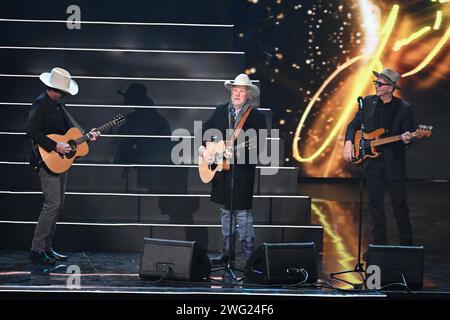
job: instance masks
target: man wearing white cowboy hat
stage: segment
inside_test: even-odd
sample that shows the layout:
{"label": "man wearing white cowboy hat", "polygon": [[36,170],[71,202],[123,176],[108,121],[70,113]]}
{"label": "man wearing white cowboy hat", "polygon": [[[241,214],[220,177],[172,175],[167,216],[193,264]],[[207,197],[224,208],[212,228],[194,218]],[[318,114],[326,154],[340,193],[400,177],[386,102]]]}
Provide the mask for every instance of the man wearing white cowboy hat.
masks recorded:
{"label": "man wearing white cowboy hat", "polygon": [[[383,155],[379,158],[365,160],[364,165],[365,175],[367,180],[369,203],[369,209],[372,219],[372,226],[373,243],[382,245],[387,244],[387,227],[384,206],[384,197],[385,189],[389,192],[399,234],[399,245],[413,245],[413,234],[410,221],[405,182],[406,165],[405,160],[405,146],[411,143],[413,138],[411,132],[415,130],[415,122],[412,108],[409,103],[394,96],[394,91],[400,88],[397,83],[401,76],[395,71],[386,67],[381,73],[373,71],[376,78],[373,82],[375,86],[376,94],[365,97],[363,101],[363,109],[365,132],[371,132],[379,128],[384,128],[387,136],[402,134],[402,141],[385,145],[381,150]],[[345,136],[345,143],[343,156],[346,161],[351,161],[354,156],[353,143],[356,130],[361,129],[361,111],[358,111],[353,120],[349,123]]]}
{"label": "man wearing white cowboy hat", "polygon": [[[253,225],[252,204],[256,163],[251,163],[248,149],[238,155],[237,161],[232,161],[231,170],[217,173],[212,182],[211,200],[223,206],[221,210],[221,216],[223,240],[223,253],[217,258],[212,260],[212,264],[225,263],[230,256],[234,260],[234,244],[236,228],[243,246],[245,259],[248,259],[253,249],[253,240],[255,236]],[[266,129],[265,117],[258,109],[249,105],[249,101],[260,94],[259,88],[251,82],[247,74],[240,74],[233,80],[225,81],[224,85],[231,93],[229,102],[218,106],[212,115],[204,124],[202,130],[202,138],[209,129],[219,130],[223,138],[227,136],[227,129],[239,127],[242,123],[241,135],[251,129],[255,129],[255,135],[260,130]],[[203,144],[198,151],[205,161],[212,164],[213,158]],[[231,209],[231,178],[234,170],[233,197],[233,206]],[[234,225],[230,231],[230,211],[232,210]],[[233,158],[232,152],[225,152],[225,158]]]}
{"label": "man wearing white cowboy hat", "polygon": [[[72,122],[72,118],[68,113],[62,100],[66,94],[74,95],[78,94],[78,86],[67,71],[61,68],[53,68],[50,73],[42,73],[39,78],[48,87],[34,102],[27,123],[27,134],[31,139],[33,147],[30,163],[38,173],[40,180],[44,198],[44,202],[34,234],[30,256],[34,260],[46,264],[53,264],[58,260],[66,260],[67,256],[59,254],[53,250],[52,244],[59,212],[63,209],[67,173],[56,175],[47,170],[41,161],[37,148],[38,145],[49,152],[54,151],[63,154],[70,152],[70,146],[62,142],[56,142],[46,136],[50,134],[65,134],[69,128],[78,125]],[[89,134],[90,140],[95,140],[100,134],[96,129],[92,129]]]}

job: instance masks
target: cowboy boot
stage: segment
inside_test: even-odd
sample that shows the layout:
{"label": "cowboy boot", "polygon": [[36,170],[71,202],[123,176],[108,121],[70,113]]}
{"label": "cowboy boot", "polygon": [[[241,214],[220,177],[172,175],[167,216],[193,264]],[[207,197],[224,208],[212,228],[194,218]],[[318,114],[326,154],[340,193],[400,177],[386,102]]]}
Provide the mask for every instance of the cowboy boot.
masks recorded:
{"label": "cowboy boot", "polygon": [[[211,263],[211,264],[216,265],[225,263],[228,261],[230,254],[230,247],[229,249],[230,243],[230,236],[226,236],[223,240],[223,249],[222,254],[215,258],[210,259]],[[234,251],[231,255],[231,260],[233,260],[235,259],[234,255]]]}
{"label": "cowboy boot", "polygon": [[244,239],[243,241],[242,239],[242,244],[244,251],[244,258],[246,262],[250,257],[253,252],[254,248],[253,238],[249,240]]}

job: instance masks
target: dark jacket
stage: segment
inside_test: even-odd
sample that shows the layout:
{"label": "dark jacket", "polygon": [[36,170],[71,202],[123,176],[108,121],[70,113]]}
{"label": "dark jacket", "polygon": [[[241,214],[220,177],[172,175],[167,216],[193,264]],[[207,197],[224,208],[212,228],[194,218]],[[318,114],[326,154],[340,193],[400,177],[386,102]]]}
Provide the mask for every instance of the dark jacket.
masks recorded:
{"label": "dark jacket", "polygon": [[[69,122],[66,118],[60,106],[65,104],[62,101],[58,102],[51,100],[45,91],[33,102],[32,108],[29,114],[27,122],[27,136],[31,139],[33,146],[38,145],[49,152],[56,149],[56,142],[46,136],[49,134],[59,134],[64,135],[70,127]],[[32,147],[30,163],[33,167],[36,167],[40,159],[36,152],[36,148]]]}
{"label": "dark jacket", "polygon": [[[394,180],[404,179],[406,174],[405,150],[406,146],[402,141],[387,144],[378,149],[383,153],[381,159],[367,159],[364,164],[366,173],[372,161],[383,161],[386,169],[387,178]],[[383,137],[403,134],[405,131],[414,132],[416,128],[413,111],[411,105],[407,102],[393,96],[393,107],[397,108],[393,112],[391,121],[385,127],[386,132]],[[371,95],[364,98],[364,109],[363,107],[364,116],[365,132],[369,133],[379,128],[376,116],[377,105],[381,104],[380,98],[375,95]],[[348,125],[345,136],[345,141],[354,140],[355,132],[361,128],[360,112],[359,109],[354,118]]]}
{"label": "dark jacket", "polygon": [[[252,208],[253,195],[256,164],[250,164],[246,160],[244,164],[237,163],[236,165],[232,165],[232,170],[217,173],[212,182],[211,201],[225,206],[225,208],[230,209],[231,195],[231,172],[235,169],[234,176],[233,210],[248,210]],[[224,104],[217,107],[212,115],[204,124],[202,128],[202,138],[204,132],[208,129],[217,129],[222,133],[222,137],[226,137],[226,130],[228,127],[228,119],[229,115],[228,104]],[[264,115],[257,108],[253,108],[248,117],[243,127],[244,132],[250,128],[255,129],[257,133],[261,129],[266,129],[266,124]],[[248,159],[249,152],[246,148],[244,153],[241,149],[240,156]],[[259,146],[259,141],[256,141],[256,145]]]}

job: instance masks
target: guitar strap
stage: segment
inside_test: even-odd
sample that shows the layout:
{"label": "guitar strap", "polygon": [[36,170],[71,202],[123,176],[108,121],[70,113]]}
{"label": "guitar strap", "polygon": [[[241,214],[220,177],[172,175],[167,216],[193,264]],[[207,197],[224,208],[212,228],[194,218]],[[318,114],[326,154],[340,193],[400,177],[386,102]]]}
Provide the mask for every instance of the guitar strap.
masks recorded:
{"label": "guitar strap", "polygon": [[85,133],[85,131],[71,115],[67,110],[64,105],[65,104],[60,104],[60,108],[61,108],[64,114],[69,121],[74,126],[80,130],[84,135]]}
{"label": "guitar strap", "polygon": [[239,122],[235,128],[233,132],[233,134],[230,140],[230,141],[227,142],[226,147],[229,147],[234,145],[234,141],[236,140],[240,133],[240,132],[248,117],[253,108],[254,107],[249,106],[246,111],[242,116]]}

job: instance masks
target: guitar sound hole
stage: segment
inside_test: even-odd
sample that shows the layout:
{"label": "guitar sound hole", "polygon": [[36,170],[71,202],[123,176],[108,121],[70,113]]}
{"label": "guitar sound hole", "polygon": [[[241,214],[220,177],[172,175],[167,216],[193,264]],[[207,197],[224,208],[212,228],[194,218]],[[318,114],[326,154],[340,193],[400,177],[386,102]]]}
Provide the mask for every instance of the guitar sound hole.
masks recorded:
{"label": "guitar sound hole", "polygon": [[72,140],[67,143],[70,145],[71,149],[71,151],[65,155],[67,159],[68,158],[69,159],[73,158],[76,153],[77,144]]}
{"label": "guitar sound hole", "polygon": [[210,170],[215,170],[217,166],[217,165],[218,164],[214,163],[208,166]]}

